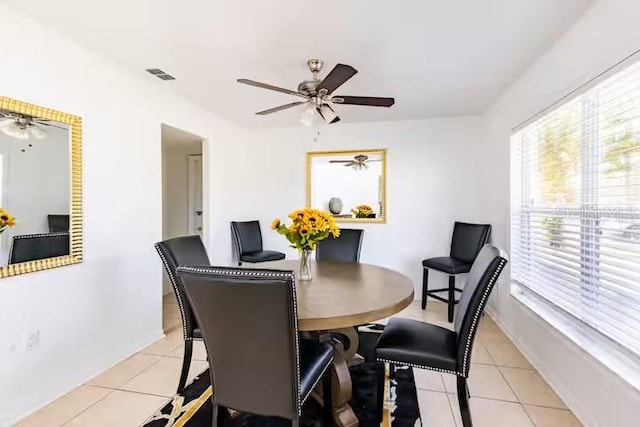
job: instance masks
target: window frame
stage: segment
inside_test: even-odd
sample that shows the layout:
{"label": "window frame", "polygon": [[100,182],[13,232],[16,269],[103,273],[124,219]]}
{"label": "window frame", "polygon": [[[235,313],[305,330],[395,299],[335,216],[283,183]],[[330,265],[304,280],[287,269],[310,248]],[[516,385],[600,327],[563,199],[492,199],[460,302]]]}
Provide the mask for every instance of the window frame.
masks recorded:
{"label": "window frame", "polygon": [[[579,270],[581,286],[595,287],[591,280],[585,280],[585,266],[593,263],[582,251],[587,250],[592,258],[594,252],[599,259],[601,251],[591,249],[602,239],[591,230],[597,229],[599,221],[613,214],[611,207],[588,208],[590,200],[598,200],[598,186],[591,184],[594,176],[598,176],[600,165],[598,153],[599,145],[599,110],[595,100],[586,97],[581,101],[582,115],[581,121],[583,129],[591,125],[590,131],[582,133],[580,150],[581,156],[591,160],[580,162],[579,173],[581,177],[580,198],[577,207],[539,206],[522,205],[516,212],[513,205],[515,195],[510,190],[509,217],[509,232],[512,251],[516,243],[513,234],[514,220],[519,213],[519,232],[517,236],[519,248],[522,252],[533,250],[531,231],[531,215],[548,213],[557,216],[560,208],[564,214],[579,219],[580,229],[579,239],[580,253]],[[512,274],[510,279],[509,294],[574,343],[594,357],[635,388],[640,392],[640,355],[608,336],[558,304],[520,282]],[[512,129],[510,141],[510,162],[514,159],[514,145],[513,137],[526,127],[580,97],[597,85],[628,66],[640,61],[639,50],[563,97],[531,118]],[[510,186],[519,185],[520,200],[531,200],[531,186],[528,181],[533,175],[526,169],[535,167],[535,162],[528,159],[531,154],[528,149],[518,153],[521,157],[520,176],[514,177],[512,168]],[[529,243],[529,250],[523,242],[523,236],[527,236],[525,241]],[[580,292],[582,299],[587,292]],[[517,144],[524,144],[521,139]]]}

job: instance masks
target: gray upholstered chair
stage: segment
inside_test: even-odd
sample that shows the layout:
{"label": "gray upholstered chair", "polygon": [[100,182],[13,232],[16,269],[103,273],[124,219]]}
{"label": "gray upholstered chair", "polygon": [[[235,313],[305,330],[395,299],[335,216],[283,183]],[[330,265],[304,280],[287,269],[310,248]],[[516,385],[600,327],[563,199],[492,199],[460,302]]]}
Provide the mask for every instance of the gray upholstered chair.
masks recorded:
{"label": "gray upholstered chair", "polygon": [[183,284],[176,271],[179,265],[209,265],[209,259],[205,248],[199,235],[193,235],[175,238],[156,243],[155,247],[162,261],[173,288],[178,304],[182,320],[184,346],[183,363],[177,391],[179,393],[183,391],[187,378],[192,358],[193,340],[202,340],[202,335],[186,295]]}
{"label": "gray upholstered chair", "polygon": [[360,229],[343,229],[340,230],[340,236],[335,238],[331,235],[326,239],[319,242],[316,248],[316,261],[330,261],[358,263],[360,258],[361,249],[363,238],[364,230]]}
{"label": "gray upholstered chair", "polygon": [[[454,308],[458,301],[454,295],[462,290],[455,286],[456,275],[469,272],[476,257],[484,244],[488,242],[492,226],[488,224],[475,224],[459,222],[455,221],[449,257],[439,257],[422,260],[423,268],[422,309],[426,309],[427,297],[428,296],[448,304],[448,321],[452,323],[454,315]],[[428,289],[428,279],[429,269],[433,269],[449,275],[449,288]],[[447,297],[439,296],[439,292],[448,292]]]}
{"label": "gray upholstered chair", "polygon": [[[453,330],[419,321],[400,318],[392,318],[385,328],[376,346],[376,359],[380,362],[386,362],[396,365],[404,365],[456,375],[458,399],[464,427],[472,427],[469,403],[468,378],[474,339],[480,319],[490,294],[507,261],[507,256],[502,250],[487,243],[477,256],[470,270],[468,279],[461,296]],[[380,398],[378,402],[379,418],[382,413],[382,403]],[[378,387],[384,387],[383,382],[379,381]]]}
{"label": "gray upholstered chair", "polygon": [[255,220],[253,221],[239,222],[235,221],[231,222],[231,226],[232,236],[236,258],[239,266],[244,262],[254,263],[280,260],[285,258],[285,254],[280,252],[269,250],[264,250],[263,247],[261,231],[259,221]]}
{"label": "gray upholstered chair", "polygon": [[43,259],[51,258],[68,255],[70,254],[70,234],[67,230],[66,232],[60,232],[36,234],[20,235],[13,236],[9,254],[9,264],[13,264]]}
{"label": "gray upholstered chair", "polygon": [[52,214],[47,216],[48,225],[49,229],[49,232],[68,232],[69,230],[70,219],[70,215],[66,214],[60,215]]}
{"label": "gray upholstered chair", "polygon": [[202,332],[209,358],[211,382],[214,386],[212,400],[218,427],[223,425],[228,415],[227,408],[258,415],[279,417],[290,421],[292,426],[298,426],[303,404],[319,381],[324,380],[325,425],[330,425],[331,403],[331,387],[328,369],[333,359],[333,345],[314,339],[300,339],[296,306],[295,281],[293,272],[283,271],[213,267],[198,267],[180,266],[178,271]]}

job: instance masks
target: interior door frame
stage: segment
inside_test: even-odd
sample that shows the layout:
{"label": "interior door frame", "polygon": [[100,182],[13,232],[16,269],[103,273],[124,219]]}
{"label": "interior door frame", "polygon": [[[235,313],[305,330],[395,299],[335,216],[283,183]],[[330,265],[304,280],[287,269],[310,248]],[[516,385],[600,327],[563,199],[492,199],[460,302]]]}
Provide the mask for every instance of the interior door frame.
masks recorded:
{"label": "interior door frame", "polygon": [[192,234],[192,232],[195,228],[195,219],[193,215],[197,198],[195,194],[195,187],[193,183],[195,180],[195,176],[197,169],[195,165],[199,163],[199,167],[201,176],[201,184],[200,205],[202,222],[200,233],[201,236],[204,240],[204,210],[204,173],[203,154],[187,154],[188,169],[187,186],[188,191],[187,198],[187,208],[188,214],[187,219],[188,234]]}

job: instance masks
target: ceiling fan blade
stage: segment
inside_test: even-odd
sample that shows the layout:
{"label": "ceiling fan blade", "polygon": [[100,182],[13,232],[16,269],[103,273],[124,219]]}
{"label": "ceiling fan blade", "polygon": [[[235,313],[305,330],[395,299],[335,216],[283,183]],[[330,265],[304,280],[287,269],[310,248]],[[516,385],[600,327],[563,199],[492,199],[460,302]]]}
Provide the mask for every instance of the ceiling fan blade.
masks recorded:
{"label": "ceiling fan blade", "polygon": [[348,96],[336,96],[332,98],[332,102],[337,104],[358,105],[368,106],[385,107],[391,107],[395,102],[394,98],[374,97]]}
{"label": "ceiling fan blade", "polygon": [[358,72],[352,67],[348,65],[342,64],[337,64],[318,86],[317,89],[318,93],[324,92],[324,95],[330,95],[333,91],[339,87],[347,81]]}
{"label": "ceiling fan blade", "polygon": [[65,127],[61,126],[50,123],[45,122],[38,120],[35,122],[39,125],[47,126],[56,128],[64,130],[69,130]]}
{"label": "ceiling fan blade", "polygon": [[349,167],[357,165],[358,163],[354,161],[352,161],[344,165],[345,167]]}
{"label": "ceiling fan blade", "polygon": [[332,108],[327,104],[324,104],[320,106],[316,108],[316,109],[326,122],[330,124],[340,121],[340,119]]}
{"label": "ceiling fan blade", "polygon": [[351,163],[354,161],[352,160],[330,160],[329,163]]}
{"label": "ceiling fan blade", "polygon": [[239,83],[257,87],[275,91],[287,94],[301,97],[306,99],[308,97],[298,92],[283,88],[247,79],[237,79],[238,84]]}
{"label": "ceiling fan blade", "polygon": [[269,109],[265,110],[255,113],[257,115],[265,115],[280,111],[294,107],[300,105],[308,103],[303,101],[298,101]]}

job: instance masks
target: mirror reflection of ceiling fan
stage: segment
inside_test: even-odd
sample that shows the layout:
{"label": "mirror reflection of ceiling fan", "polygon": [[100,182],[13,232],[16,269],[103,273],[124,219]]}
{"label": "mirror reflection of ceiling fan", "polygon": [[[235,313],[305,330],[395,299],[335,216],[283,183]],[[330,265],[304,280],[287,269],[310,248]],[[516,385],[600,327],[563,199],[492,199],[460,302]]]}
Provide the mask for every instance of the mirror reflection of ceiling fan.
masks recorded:
{"label": "mirror reflection of ceiling fan", "polygon": [[368,162],[378,162],[382,159],[371,159],[366,155],[360,155],[356,155],[353,160],[330,160],[329,163],[342,163],[346,167],[351,167],[356,170],[364,170],[369,168]]}
{"label": "mirror reflection of ceiling fan", "polygon": [[307,126],[313,125],[313,120],[316,110],[327,123],[337,123],[340,119],[330,104],[356,105],[382,107],[391,107],[395,102],[394,98],[333,95],[333,92],[357,73],[353,67],[343,64],[337,64],[324,79],[320,80],[317,75],[322,69],[323,61],[316,59],[312,59],[306,62],[313,75],[312,79],[301,82],[298,86],[297,91],[287,89],[246,79],[238,79],[236,82],[296,96],[305,99],[302,101],[298,101],[258,112],[257,115],[265,115],[302,105],[308,105],[300,121]]}
{"label": "mirror reflection of ceiling fan", "polygon": [[30,139],[32,137],[38,140],[41,140],[47,137],[47,133],[42,126],[54,127],[61,129],[67,129],[49,122],[49,120],[7,111],[0,111],[0,131],[7,135],[17,139],[26,140]]}

